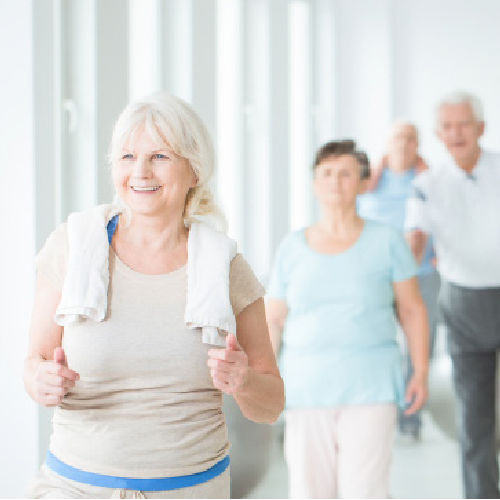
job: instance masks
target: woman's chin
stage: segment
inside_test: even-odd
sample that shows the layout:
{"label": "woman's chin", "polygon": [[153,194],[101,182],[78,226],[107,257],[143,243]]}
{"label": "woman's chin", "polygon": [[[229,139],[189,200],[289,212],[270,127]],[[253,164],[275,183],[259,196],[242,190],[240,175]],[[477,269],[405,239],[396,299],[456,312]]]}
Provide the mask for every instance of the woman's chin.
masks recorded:
{"label": "woman's chin", "polygon": [[137,215],[150,216],[157,215],[165,211],[160,206],[151,204],[143,203],[130,203],[128,205],[133,215]]}
{"label": "woman's chin", "polygon": [[328,200],[324,200],[323,204],[328,207],[335,209],[348,209],[356,204],[356,198],[351,199],[340,196],[331,196]]}

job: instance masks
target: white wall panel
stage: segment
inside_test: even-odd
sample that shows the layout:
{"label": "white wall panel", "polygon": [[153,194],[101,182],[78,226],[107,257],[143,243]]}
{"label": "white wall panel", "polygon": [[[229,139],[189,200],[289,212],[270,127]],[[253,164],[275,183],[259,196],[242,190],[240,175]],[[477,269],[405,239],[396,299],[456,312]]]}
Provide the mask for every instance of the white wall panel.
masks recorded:
{"label": "white wall panel", "polygon": [[271,182],[270,186],[271,196],[271,210],[269,214],[271,221],[271,247],[273,254],[279,243],[289,229],[290,169],[289,131],[290,112],[289,107],[289,36],[288,13],[288,0],[274,0],[269,2],[270,24],[270,132],[271,154]]}
{"label": "white wall panel", "polygon": [[438,2],[430,0],[411,1],[410,0],[393,1],[393,65],[395,77],[396,113],[408,116],[415,120],[421,131],[422,151],[429,160],[440,161],[444,155],[443,148],[435,136],[434,106],[443,94],[459,89],[474,92],[483,101],[486,118],[486,129],[483,144],[500,151],[500,67],[498,63],[500,42],[500,31],[497,26],[500,15],[500,3],[495,0],[442,0]]}
{"label": "white wall panel", "polygon": [[192,62],[193,29],[192,24],[192,16],[193,4],[192,0],[158,0],[161,21],[159,32],[160,41],[159,50],[161,61],[161,88],[183,99],[188,102],[192,102],[192,77],[193,73]]}
{"label": "white wall panel", "polygon": [[218,196],[228,221],[228,234],[237,240],[241,247],[245,247],[243,224],[244,220],[243,151],[243,91],[242,60],[243,48],[242,25],[242,0],[217,0],[217,105],[218,169],[217,188]]}
{"label": "white wall panel", "polygon": [[306,0],[291,0],[289,4],[288,16],[289,30],[288,36],[289,54],[289,108],[290,118],[289,122],[290,186],[289,211],[290,229],[296,230],[311,224],[313,220],[312,215],[313,201],[310,163],[313,150],[312,142],[313,128],[313,113],[312,98],[313,94],[312,35],[313,30],[311,24],[313,18],[310,3]]}
{"label": "white wall panel", "polygon": [[271,34],[269,4],[268,0],[245,0],[244,5],[244,84],[244,143],[243,147],[244,167],[244,206],[245,256],[259,278],[264,279],[269,270],[271,251],[271,219],[269,215],[271,211],[271,158],[270,119],[271,109],[270,104],[271,80],[270,44]]}
{"label": "white wall panel", "polygon": [[33,12],[32,1],[20,0],[14,2],[0,1],[0,19],[5,20],[0,31],[0,65],[6,72],[0,83],[0,155],[0,233],[3,237],[0,252],[0,310],[1,314],[0,353],[0,391],[2,402],[0,409],[0,441],[2,449],[0,456],[0,498],[25,498],[28,481],[33,477],[37,469],[37,408],[24,391],[22,379],[23,363],[27,349],[31,307],[34,289],[35,219],[34,186],[34,136],[33,65],[35,49],[33,31]]}
{"label": "white wall panel", "polygon": [[336,130],[339,138],[355,138],[359,146],[372,155],[380,153],[380,133],[385,134],[390,124],[392,117],[392,61],[390,55],[391,31],[391,0],[338,0],[335,4],[335,23],[332,27],[335,33],[336,57],[336,119]]}
{"label": "white wall panel", "polygon": [[336,40],[334,27],[335,23],[335,3],[331,0],[316,0],[311,3],[312,55],[312,97],[313,126],[312,135],[313,149],[328,141],[332,140],[337,134],[336,116],[337,112],[335,99],[336,93]]}
{"label": "white wall panel", "polygon": [[161,27],[159,4],[157,0],[129,0],[129,10],[128,14],[129,32],[128,42],[129,50],[129,99],[133,100],[150,94],[160,89],[161,73],[161,62],[159,46],[160,38],[159,32]]}

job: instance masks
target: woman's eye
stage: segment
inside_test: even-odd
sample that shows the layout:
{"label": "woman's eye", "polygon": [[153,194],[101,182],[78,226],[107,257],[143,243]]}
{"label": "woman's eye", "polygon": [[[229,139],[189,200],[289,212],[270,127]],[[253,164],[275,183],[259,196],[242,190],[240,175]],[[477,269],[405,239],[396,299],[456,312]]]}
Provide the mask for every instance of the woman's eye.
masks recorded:
{"label": "woman's eye", "polygon": [[151,157],[154,159],[164,160],[168,159],[168,156],[164,154],[160,153],[156,153]]}
{"label": "woman's eye", "polygon": [[128,154],[124,154],[122,157],[122,159],[133,159],[133,154],[131,153],[126,153]]}

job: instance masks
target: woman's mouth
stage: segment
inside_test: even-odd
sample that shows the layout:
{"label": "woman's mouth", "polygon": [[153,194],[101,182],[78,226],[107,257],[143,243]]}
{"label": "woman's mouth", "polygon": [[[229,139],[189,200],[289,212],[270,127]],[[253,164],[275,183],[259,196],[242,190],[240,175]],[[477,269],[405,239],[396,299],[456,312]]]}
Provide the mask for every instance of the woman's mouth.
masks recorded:
{"label": "woman's mouth", "polygon": [[155,192],[159,190],[162,186],[155,186],[145,187],[131,186],[131,188],[134,192],[139,193],[146,193],[146,194]]}

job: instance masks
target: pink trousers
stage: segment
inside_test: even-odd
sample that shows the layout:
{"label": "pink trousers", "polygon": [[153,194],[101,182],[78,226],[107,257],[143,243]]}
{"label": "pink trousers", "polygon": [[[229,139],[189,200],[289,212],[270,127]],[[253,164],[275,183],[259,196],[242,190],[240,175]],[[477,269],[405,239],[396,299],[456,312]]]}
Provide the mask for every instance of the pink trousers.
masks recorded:
{"label": "pink trousers", "polygon": [[394,404],[347,405],[329,409],[288,409],[285,416],[285,458],[288,466],[289,498],[389,498],[389,476],[396,417],[396,408]]}

